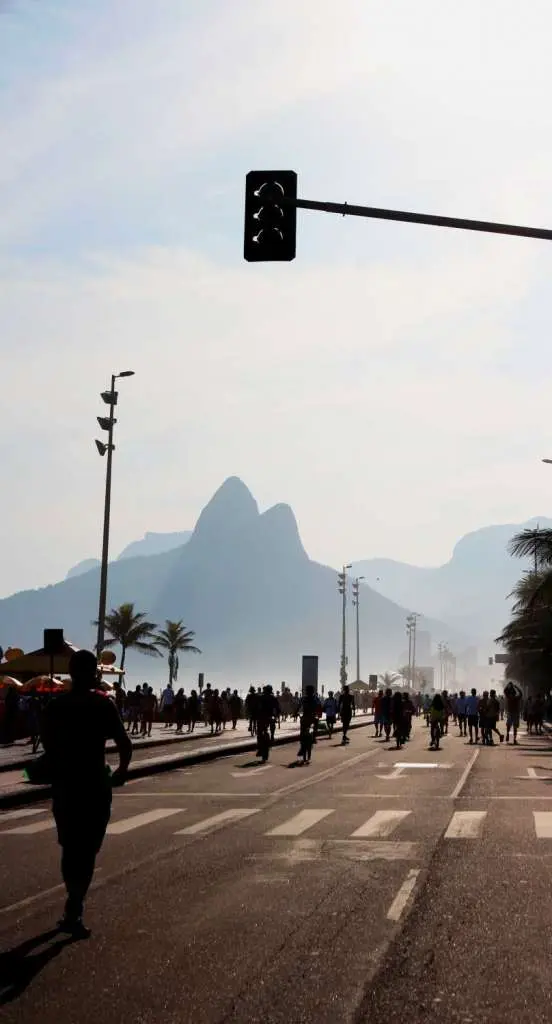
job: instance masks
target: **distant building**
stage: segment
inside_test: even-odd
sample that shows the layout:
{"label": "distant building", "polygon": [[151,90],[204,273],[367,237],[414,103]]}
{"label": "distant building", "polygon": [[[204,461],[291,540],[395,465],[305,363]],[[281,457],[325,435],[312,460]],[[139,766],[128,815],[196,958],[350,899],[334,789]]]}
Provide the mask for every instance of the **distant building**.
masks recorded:
{"label": "distant building", "polygon": [[417,630],[416,635],[416,663],[419,664],[428,665],[431,659],[431,635],[429,631]]}

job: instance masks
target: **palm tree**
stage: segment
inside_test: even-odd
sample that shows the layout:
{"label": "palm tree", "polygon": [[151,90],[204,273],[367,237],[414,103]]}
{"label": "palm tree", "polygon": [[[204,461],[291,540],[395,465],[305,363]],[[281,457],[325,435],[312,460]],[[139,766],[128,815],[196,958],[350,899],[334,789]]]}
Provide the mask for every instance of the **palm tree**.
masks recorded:
{"label": "palm tree", "polygon": [[158,631],[155,640],[155,644],[168,652],[169,679],[169,686],[177,679],[178,669],[178,651],[184,651],[195,653],[201,653],[200,649],[192,643],[196,633],[192,630],[188,630],[184,625],[182,620],[176,621],[166,620],[164,629]]}
{"label": "palm tree", "polygon": [[507,655],[506,673],[508,677],[536,688],[546,686],[552,672],[552,529],[525,529],[513,537],[508,546],[509,553],[520,558],[531,558],[531,568],[524,572],[510,595],[513,600],[513,617],[495,641],[504,647]]}
{"label": "palm tree", "polygon": [[105,616],[105,629],[110,634],[104,642],[106,647],[110,647],[116,644],[121,644],[121,654],[120,669],[124,670],[126,651],[130,648],[136,649],[142,654],[155,657],[161,653],[157,650],[155,638],[156,624],[147,620],[145,612],[135,612],[133,603],[124,603]]}
{"label": "palm tree", "polygon": [[382,686],[386,688],[390,688],[394,686],[401,678],[400,673],[392,672],[393,673],[387,672],[383,674],[380,674],[379,679]]}

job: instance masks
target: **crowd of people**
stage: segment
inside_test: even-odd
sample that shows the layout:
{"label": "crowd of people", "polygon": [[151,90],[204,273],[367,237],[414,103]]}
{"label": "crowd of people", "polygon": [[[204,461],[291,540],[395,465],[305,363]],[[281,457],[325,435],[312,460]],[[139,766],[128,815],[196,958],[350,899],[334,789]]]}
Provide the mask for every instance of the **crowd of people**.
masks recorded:
{"label": "crowd of people", "polygon": [[[422,715],[430,732],[430,749],[440,750],[440,740],[448,733],[450,720],[459,728],[459,735],[468,738],[469,744],[495,745],[495,735],[499,743],[512,741],[516,746],[520,722],[524,719],[529,734],[543,735],[545,718],[552,716],[552,699],[540,694],[524,699],[521,690],[510,681],[505,687],[503,695],[498,695],[495,689],[485,690],[480,696],[473,687],[468,694],[463,690],[450,695],[445,689],[442,693],[413,695],[381,689],[373,698],[373,708],[376,737],[394,738],[399,749],[410,736],[413,715]],[[498,727],[503,720],[506,726],[503,732]]]}

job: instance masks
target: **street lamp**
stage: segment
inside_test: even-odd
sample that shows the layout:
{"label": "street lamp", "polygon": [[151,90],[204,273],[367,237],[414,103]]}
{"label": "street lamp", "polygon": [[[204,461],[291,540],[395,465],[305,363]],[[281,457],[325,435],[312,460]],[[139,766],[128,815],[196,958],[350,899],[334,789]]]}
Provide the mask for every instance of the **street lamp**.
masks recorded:
{"label": "street lamp", "polygon": [[412,690],[414,686],[416,663],[416,640],[417,620],[419,617],[419,613],[411,613],[407,616],[406,623],[406,630],[409,641],[409,658],[408,667],[409,685]]}
{"label": "street lamp", "polygon": [[339,592],[342,596],[342,642],[340,666],[340,683],[342,687],[347,683],[347,666],[346,643],[346,610],[347,588],[347,570],[351,568],[352,563],[343,565],[342,572],[338,574],[338,588]]}
{"label": "street lamp", "polygon": [[109,417],[97,417],[100,428],[108,433],[107,444],[96,439],[95,444],[99,454],[103,457],[107,454],[105,492],[102,553],[96,651],[99,659],[103,649],[104,642],[107,590],[110,517],[112,466],[112,454],[114,450],[113,437],[113,429],[117,421],[114,416],[118,395],[115,389],[115,381],[120,378],[134,376],[134,371],[129,370],[111,375],[111,387],[109,391],[102,392],[101,396],[105,404],[109,406]]}
{"label": "street lamp", "polygon": [[359,599],[360,581],[365,579],[365,576],[359,576],[353,581],[352,592],[353,596],[352,603],[356,610],[356,681],[360,682],[360,642],[359,619]]}

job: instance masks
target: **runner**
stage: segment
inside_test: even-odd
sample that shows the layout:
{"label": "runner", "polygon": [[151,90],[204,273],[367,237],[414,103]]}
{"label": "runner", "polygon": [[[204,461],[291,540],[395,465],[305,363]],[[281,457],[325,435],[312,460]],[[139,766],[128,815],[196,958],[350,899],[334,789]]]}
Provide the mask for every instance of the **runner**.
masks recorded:
{"label": "runner", "polygon": [[522,699],[521,691],[510,681],[504,689],[504,693],[506,708],[506,743],[510,743],[510,730],[513,730],[513,744],[517,746],[517,735],[520,722],[520,718]]}
{"label": "runner", "polygon": [[460,737],[467,737],[467,700],[465,692],[461,690],[456,700],[456,711]]}
{"label": "runner", "polygon": [[439,694],[435,694],[432,701],[430,709],[430,723],[431,737],[429,749],[440,750],[440,739],[443,734],[445,718],[445,703],[443,697]]}
{"label": "runner", "polygon": [[374,718],[375,734],[375,738],[381,737],[383,729],[382,705],[384,693],[383,689],[380,689],[378,693],[373,697],[372,707]]}
{"label": "runner", "polygon": [[493,732],[498,735],[501,743],[504,741],[504,735],[498,730],[497,726],[500,715],[500,706],[495,689],[491,689],[489,697],[489,710],[488,715],[489,733],[490,745],[494,745],[494,741],[492,736]]}
{"label": "runner", "polygon": [[469,697],[466,698],[466,705],[467,719],[469,734],[469,744],[478,743],[479,739],[479,706],[480,702],[475,688],[472,688]]}
{"label": "runner", "polygon": [[338,704],[336,699],[335,699],[333,691],[329,691],[328,696],[325,701],[323,707],[323,711],[326,717],[326,721],[329,737],[331,738],[335,727],[338,710]]}
{"label": "runner", "polygon": [[355,704],[354,697],[350,692],[349,686],[345,684],[339,699],[338,709],[342,724],[342,746],[350,742],[347,734],[350,726],[352,716],[354,712]]}

